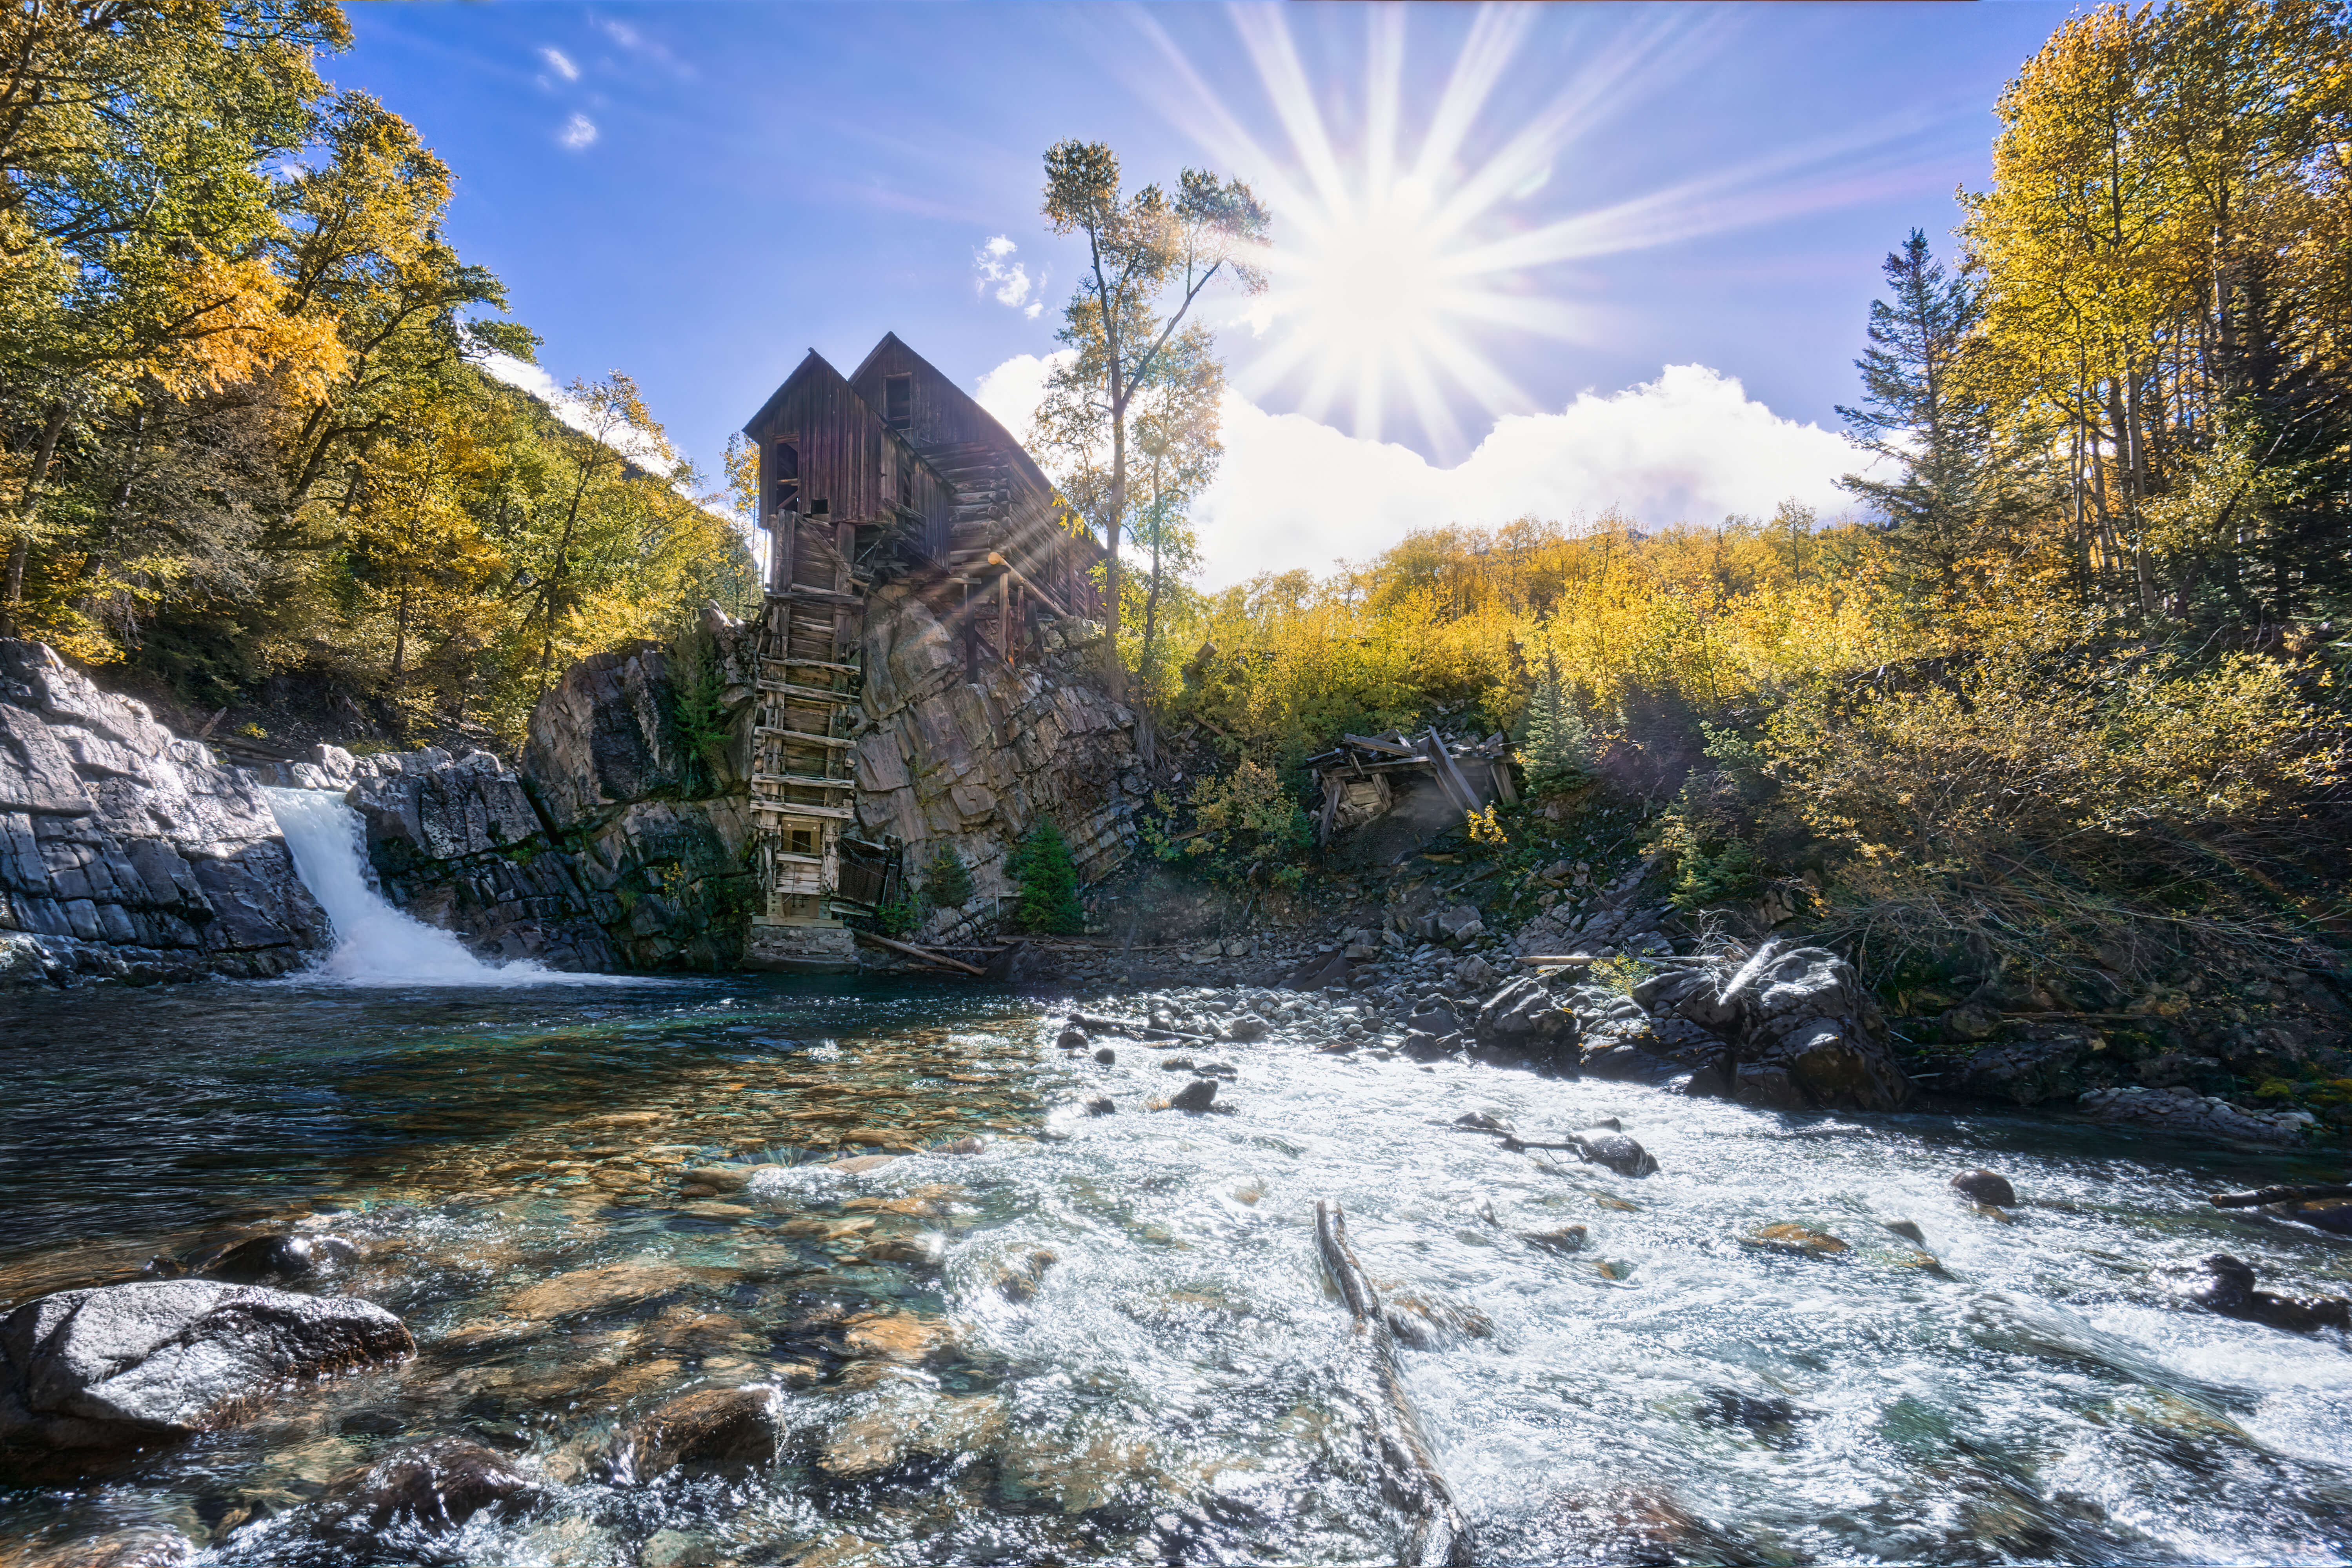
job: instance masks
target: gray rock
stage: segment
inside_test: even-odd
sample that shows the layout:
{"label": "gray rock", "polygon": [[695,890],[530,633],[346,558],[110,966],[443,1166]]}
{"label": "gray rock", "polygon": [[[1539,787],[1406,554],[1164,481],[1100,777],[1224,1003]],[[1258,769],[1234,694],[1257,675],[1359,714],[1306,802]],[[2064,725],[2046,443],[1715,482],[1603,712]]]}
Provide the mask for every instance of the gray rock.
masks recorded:
{"label": "gray rock", "polygon": [[1264,1040],[1271,1031],[1272,1026],[1268,1021],[1254,1013],[1248,1013],[1235,1019],[1225,1028],[1224,1037],[1227,1040],[1238,1043],[1249,1043]]}
{"label": "gray rock", "polygon": [[243,1284],[282,1283],[316,1280],[336,1274],[359,1258],[360,1248],[348,1239],[331,1236],[274,1235],[253,1237],[232,1245],[196,1265],[194,1271],[221,1280]]}
{"label": "gray rock", "polygon": [[1949,1085],[1961,1092],[2007,1100],[2021,1107],[2079,1097],[2086,1089],[2082,1069],[2095,1058],[2091,1038],[2078,1032],[2067,1031],[2042,1037],[1980,1047],[1967,1058]]}
{"label": "gray rock", "polygon": [[1954,1191],[1978,1203],[2004,1207],[2015,1206],[2018,1201],[2012,1185],[2007,1178],[1994,1172],[1979,1168],[1963,1172],[1951,1178],[1949,1184]]}
{"label": "gray rock", "polygon": [[2184,1268],[2170,1271],[2168,1282],[2173,1290],[2189,1302],[2217,1313],[2300,1332],[2312,1332],[2323,1328],[2352,1329],[2352,1302],[2338,1297],[2292,1297],[2257,1289],[2255,1273],[2250,1265],[2230,1254],[2212,1254]]}
{"label": "gray rock", "polygon": [[456,1529],[487,1510],[519,1511],[541,1495],[541,1484],[502,1456],[470,1440],[446,1437],[402,1447],[331,1484],[327,1501],[341,1528],[375,1532],[397,1527],[437,1534]]}
{"label": "gray rock", "polygon": [[1827,950],[1805,947],[1776,952],[1769,947],[1726,983],[1719,995],[1740,1008],[1735,1042],[1739,1066],[1734,1097],[1785,1105],[1788,1092],[1814,1108],[1888,1111],[1908,1103],[1914,1091],[1887,1043],[1883,1021],[1851,965]]}
{"label": "gray rock", "polygon": [[2315,1119],[2304,1112],[2253,1113],[2186,1088],[2156,1089],[2131,1087],[2087,1091],[2076,1101],[2080,1112],[2094,1121],[2145,1126],[2183,1134],[2234,1142],[2266,1144],[2291,1144],[2300,1142]]}
{"label": "gray rock", "polygon": [[388,1361],[414,1352],[414,1342],[397,1317],[370,1303],[352,1298],[323,1298],[200,1279],[179,1279],[62,1292],[26,1303],[0,1322],[0,1442],[32,1442],[64,1447],[100,1447],[177,1437],[226,1425],[246,1406],[289,1379]]}
{"label": "gray rock", "polygon": [[1171,1109],[1196,1112],[1210,1110],[1216,1096],[1218,1084],[1215,1079],[1199,1078],[1191,1081],[1170,1098],[1169,1104]]}
{"label": "gray rock", "polygon": [[673,1398],[624,1430],[614,1447],[612,1467],[616,1475],[641,1482],[654,1480],[684,1465],[699,1470],[746,1469],[763,1466],[774,1460],[782,1435],[777,1391],[768,1384],[695,1391]]}
{"label": "gray rock", "polygon": [[1478,1011],[1474,1030],[1482,1043],[1526,1053],[1549,1056],[1561,1051],[1572,1052],[1580,1032],[1576,1014],[1560,1005],[1540,980],[1529,975],[1509,983],[1488,998]]}
{"label": "gray rock", "polygon": [[283,973],[331,940],[326,918],[296,874],[266,797],[251,773],[218,764],[204,746],[172,736],[140,702],[102,692],[39,643],[0,639],[0,984],[58,984],[86,975],[140,984],[218,974],[245,978]]}
{"label": "gray rock", "polygon": [[1465,903],[1444,909],[1433,917],[1435,936],[1458,947],[1465,945],[1485,934],[1486,928],[1480,911],[1474,906]]}

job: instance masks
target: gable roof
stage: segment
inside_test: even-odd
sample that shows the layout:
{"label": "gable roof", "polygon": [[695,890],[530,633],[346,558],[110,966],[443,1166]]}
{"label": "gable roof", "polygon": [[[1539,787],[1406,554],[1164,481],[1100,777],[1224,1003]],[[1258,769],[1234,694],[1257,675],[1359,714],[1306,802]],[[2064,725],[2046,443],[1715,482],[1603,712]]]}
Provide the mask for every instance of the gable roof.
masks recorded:
{"label": "gable roof", "polygon": [[847,380],[812,347],[805,357],[742,428],[742,433],[756,439],[758,430],[783,404],[789,395],[805,378],[815,377],[827,380],[845,390],[850,390]]}
{"label": "gable roof", "polygon": [[1021,471],[1049,497],[1055,493],[1055,487],[1022,445],[984,406],[891,331],[887,331],[847,379],[854,385],[864,379],[877,359],[894,348],[929,377],[953,402],[958,411],[1011,456]]}

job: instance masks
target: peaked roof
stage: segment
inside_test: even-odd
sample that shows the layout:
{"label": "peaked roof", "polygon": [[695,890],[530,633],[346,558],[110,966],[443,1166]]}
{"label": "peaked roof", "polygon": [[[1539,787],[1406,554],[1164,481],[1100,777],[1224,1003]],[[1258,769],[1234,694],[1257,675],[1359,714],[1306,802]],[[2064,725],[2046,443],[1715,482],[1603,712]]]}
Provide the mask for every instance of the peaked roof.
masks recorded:
{"label": "peaked roof", "polygon": [[813,376],[826,379],[846,389],[849,382],[812,347],[801,363],[743,427],[743,434],[756,437],[757,429],[804,378]]}
{"label": "peaked roof", "polygon": [[955,400],[960,409],[976,417],[980,428],[995,433],[1027,477],[1050,496],[1055,488],[1023,446],[985,407],[892,332],[887,331],[848,378],[854,387],[886,351],[895,348],[931,377]]}

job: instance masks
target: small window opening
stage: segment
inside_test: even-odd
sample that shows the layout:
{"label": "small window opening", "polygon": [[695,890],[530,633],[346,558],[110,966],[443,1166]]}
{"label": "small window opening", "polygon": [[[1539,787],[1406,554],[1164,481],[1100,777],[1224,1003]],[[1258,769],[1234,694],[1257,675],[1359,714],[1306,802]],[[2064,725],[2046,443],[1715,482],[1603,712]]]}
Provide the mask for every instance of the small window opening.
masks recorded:
{"label": "small window opening", "polygon": [[913,395],[912,374],[900,374],[885,376],[885,419],[889,428],[904,430],[911,425]]}
{"label": "small window opening", "polygon": [[795,441],[782,440],[775,444],[772,467],[772,510],[799,510],[800,475],[799,454]]}
{"label": "small window opening", "polygon": [[794,828],[790,831],[791,853],[797,855],[814,856],[817,853],[816,836],[815,830],[809,828]]}

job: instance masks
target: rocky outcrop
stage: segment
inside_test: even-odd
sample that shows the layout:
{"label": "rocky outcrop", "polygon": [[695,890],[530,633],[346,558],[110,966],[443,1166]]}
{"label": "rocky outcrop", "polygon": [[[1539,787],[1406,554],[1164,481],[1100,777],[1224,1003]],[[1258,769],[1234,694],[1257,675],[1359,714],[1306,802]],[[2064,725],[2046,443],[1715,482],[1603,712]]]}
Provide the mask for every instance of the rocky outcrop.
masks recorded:
{"label": "rocky outcrop", "polygon": [[398,1318],[369,1302],[350,1298],[324,1298],[207,1280],[181,1279],[67,1291],[31,1301],[0,1321],[0,1442],[73,1448],[103,1447],[180,1437],[227,1425],[248,1405],[287,1381],[389,1360],[412,1352],[415,1343]]}
{"label": "rocky outcrop", "polygon": [[68,983],[84,975],[143,983],[216,974],[252,977],[284,973],[330,940],[326,919],[296,874],[266,798],[253,776],[217,763],[203,744],[173,737],[141,702],[103,693],[38,642],[0,641],[0,983]]}
{"label": "rocky outcrop", "polygon": [[2247,1112],[2219,1098],[2201,1095],[2188,1088],[2154,1089],[2132,1087],[2093,1090],[2082,1095],[2077,1103],[2082,1113],[2093,1121],[2136,1125],[2219,1141],[2268,1144],[2289,1144],[2301,1142],[2317,1120],[2308,1112],[2289,1110],[2273,1113]]}
{"label": "rocky outcrop", "polygon": [[961,647],[919,595],[903,586],[878,589],[868,604],[864,643],[864,729],[857,744],[858,822],[867,838],[900,840],[909,872],[919,874],[941,847],[952,847],[972,874],[973,896],[963,907],[934,911],[923,934],[937,940],[991,914],[1001,896],[1015,889],[1003,866],[1019,841],[1041,817],[1050,816],[1070,842],[1083,878],[1097,881],[1123,861],[1135,841],[1131,814],[1146,792],[1133,739],[1134,715],[1102,693],[1087,668],[1097,655],[1077,637],[1060,637],[1043,661],[1013,666],[990,660],[967,682]]}

